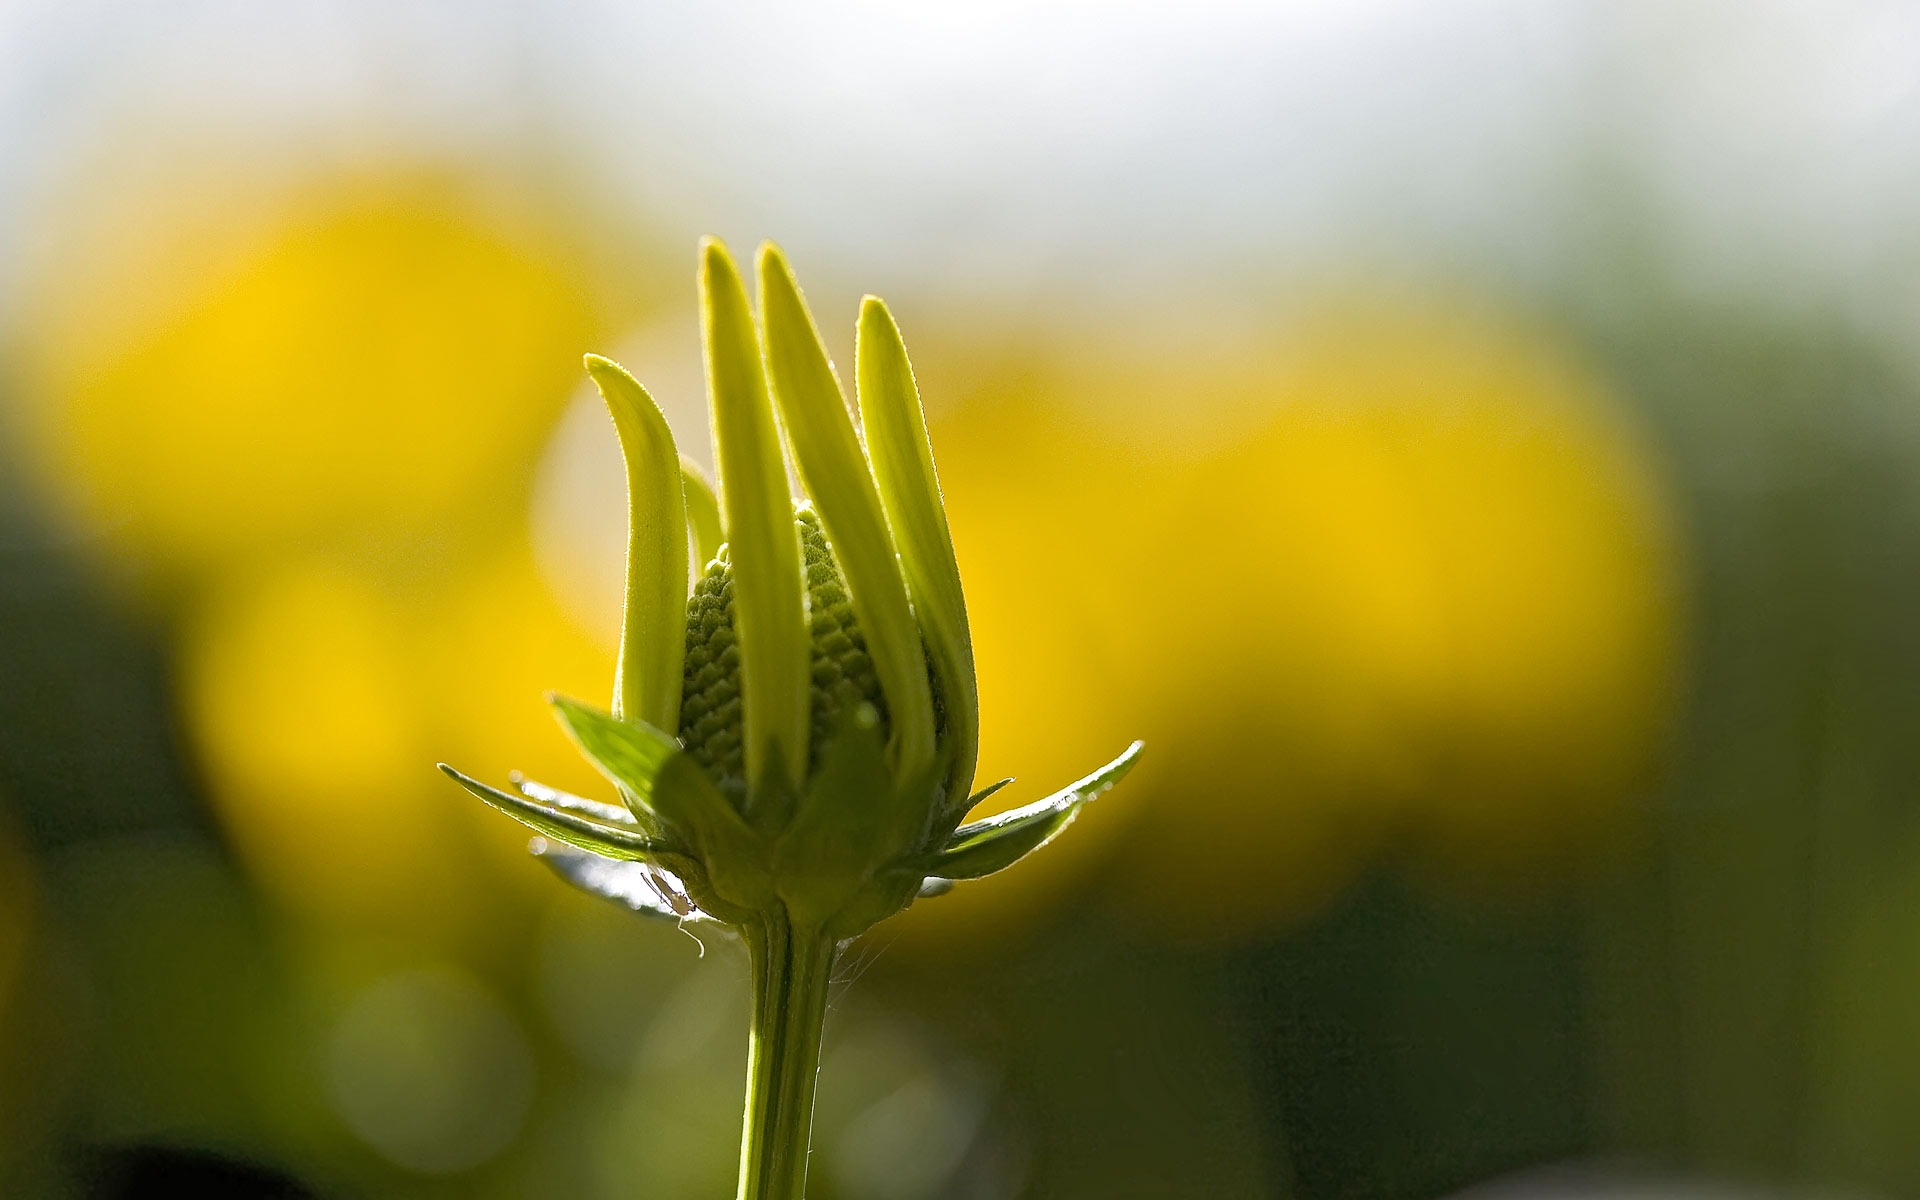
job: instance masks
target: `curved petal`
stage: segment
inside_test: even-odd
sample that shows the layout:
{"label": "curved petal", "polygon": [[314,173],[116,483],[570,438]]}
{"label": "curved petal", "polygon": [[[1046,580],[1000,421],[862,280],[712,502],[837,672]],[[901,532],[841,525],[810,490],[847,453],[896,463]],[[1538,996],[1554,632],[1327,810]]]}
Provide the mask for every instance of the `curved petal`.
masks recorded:
{"label": "curved petal", "polygon": [[873,477],[827,355],[787,263],[778,248],[766,242],[757,258],[762,320],[770,384],[801,480],[815,505],[840,568],[887,703],[891,752],[897,773],[913,776],[932,759],[934,738],[932,699],[919,631]]}
{"label": "curved petal", "polygon": [[955,747],[952,790],[955,799],[971,785],[978,745],[978,701],[972,649],[959,571],[935,469],[920,396],[899,330],[883,301],[869,295],[862,300],[856,342],[856,374],[859,405],[879,496],[893,537],[914,614],[932,656],[945,725],[941,738]]}
{"label": "curved petal", "polygon": [[616,669],[614,714],[624,719],[643,721],[662,729],[678,729],[683,676],[688,575],[685,501],[677,448],[665,418],[643,387],[618,365],[597,355],[586,355],[585,364],[613,417],[625,461],[629,504],[629,536],[623,628]]}
{"label": "curved petal", "polygon": [[740,649],[749,809],[756,793],[777,785],[789,796],[802,788],[809,747],[809,646],[799,542],[758,341],[743,283],[723,244],[710,237],[702,243],[700,279],[703,334],[713,434],[720,475],[722,509],[730,547],[736,626]]}

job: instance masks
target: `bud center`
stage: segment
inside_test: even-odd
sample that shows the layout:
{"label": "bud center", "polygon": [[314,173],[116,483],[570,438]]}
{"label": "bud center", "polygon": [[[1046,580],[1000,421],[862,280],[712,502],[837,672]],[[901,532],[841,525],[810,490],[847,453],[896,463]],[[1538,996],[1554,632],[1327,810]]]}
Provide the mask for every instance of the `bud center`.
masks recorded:
{"label": "bud center", "polygon": [[[731,570],[726,561],[711,564],[689,598],[684,680],[679,736],[688,751],[730,794],[743,794],[745,786],[743,718],[740,682],[740,653],[735,631]],[[796,518],[801,544],[810,633],[810,772],[827,742],[859,703],[871,703],[885,718],[885,702],[841,574],[815,513],[803,509]]]}

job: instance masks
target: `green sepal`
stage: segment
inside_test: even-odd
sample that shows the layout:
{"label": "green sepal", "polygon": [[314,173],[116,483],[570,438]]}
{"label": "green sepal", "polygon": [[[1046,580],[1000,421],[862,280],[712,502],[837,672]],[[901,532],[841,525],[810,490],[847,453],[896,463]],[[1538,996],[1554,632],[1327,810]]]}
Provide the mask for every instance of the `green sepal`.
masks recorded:
{"label": "green sepal", "polygon": [[969,812],[997,793],[1001,790],[1015,781],[1013,777],[1006,777],[975,792],[966,799],[962,814]]}
{"label": "green sepal", "polygon": [[767,840],[747,825],[718,787],[692,757],[683,753],[669,757],[654,779],[653,802],[659,811],[692,841],[701,866],[694,871],[669,864],[701,908],[734,925],[773,904],[774,896]]}
{"label": "green sepal", "polygon": [[1050,840],[1072,822],[1081,807],[1109,789],[1132,769],[1144,745],[1137,740],[1115,760],[1060,792],[1030,805],[959,827],[941,850],[917,865],[926,876],[955,880],[981,878],[1007,868]]}
{"label": "green sepal", "polygon": [[800,478],[813,501],[842,574],[887,704],[893,763],[902,774],[917,774],[934,752],[934,710],[921,636],[872,472],[825,349],[789,267],[776,245],[763,243],[758,258],[761,315],[769,383]]}
{"label": "green sepal", "polygon": [[581,751],[605,777],[618,786],[635,818],[647,825],[660,818],[672,823],[669,814],[660,813],[654,802],[655,779],[670,758],[684,752],[678,740],[650,724],[618,718],[568,697],[555,694],[549,696],[549,703],[563,727]]}
{"label": "green sepal", "polygon": [[715,918],[699,909],[692,900],[674,886],[674,881],[650,864],[609,859],[571,846],[537,839],[531,852],[555,874],[578,890],[643,915],[685,923],[712,922]]}
{"label": "green sepal", "polygon": [[681,747],[678,741],[651,727],[620,720],[567,697],[554,696],[551,702],[557,715],[584,755],[615,784],[642,823],[655,823],[690,844],[709,862],[751,861],[757,840],[721,791]]}
{"label": "green sepal", "polygon": [[608,822],[625,825],[636,825],[634,815],[626,808],[577,796],[527,778],[516,771],[509,774],[509,781],[518,792],[527,797],[553,807],[581,813]]}
{"label": "green sepal", "polygon": [[538,833],[577,848],[622,861],[645,861],[682,857],[678,847],[668,842],[647,836],[631,826],[618,825],[578,812],[545,804],[530,798],[495,789],[442,763],[437,765],[441,771],[486,803]]}
{"label": "green sepal", "polygon": [[796,921],[823,926],[845,906],[886,856],[876,853],[881,809],[892,790],[893,781],[877,714],[872,705],[859,704],[825,748],[795,818],[779,839],[773,862],[781,894]]}

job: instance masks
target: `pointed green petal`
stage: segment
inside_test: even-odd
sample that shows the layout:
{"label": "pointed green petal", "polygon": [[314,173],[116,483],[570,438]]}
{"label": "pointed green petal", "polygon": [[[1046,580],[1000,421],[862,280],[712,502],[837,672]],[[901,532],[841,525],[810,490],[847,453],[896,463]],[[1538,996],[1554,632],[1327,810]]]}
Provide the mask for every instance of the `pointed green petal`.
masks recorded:
{"label": "pointed green petal", "polygon": [[686,516],[678,453],[665,418],[644,388],[617,364],[596,355],[587,355],[584,363],[612,414],[625,460],[629,503],[629,535],[624,622],[616,670],[614,714],[665,729],[678,729],[685,644],[687,559]]}
{"label": "pointed green petal", "polygon": [[777,246],[762,245],[757,266],[770,383],[802,482],[815,504],[842,573],[887,702],[891,744],[897,773],[917,774],[933,754],[933,707],[919,633],[873,477],[825,350],[789,268]]}
{"label": "pointed green petal", "polygon": [[498,790],[465,775],[445,764],[438,764],[440,770],[486,803],[539,833],[572,846],[609,858],[627,861],[641,861],[675,854],[675,847],[643,835],[632,827],[606,822],[584,814],[546,805],[530,798]]}
{"label": "pointed green petal", "polygon": [[917,385],[898,328],[883,302],[870,295],[862,301],[856,343],[856,372],[859,404],[879,494],[894,541],[913,610],[931,652],[946,726],[942,738],[954,747],[954,791],[963,792],[971,783],[977,751],[978,707],[974,665],[960,576],[934,464]]}
{"label": "pointed green petal", "polygon": [[923,862],[925,875],[947,879],[978,879],[1008,867],[1050,840],[1071,823],[1081,807],[1110,788],[1129,772],[1139,757],[1143,743],[1136,741],[1117,759],[1055,795],[1029,805],[959,828],[943,849]]}
{"label": "pointed green petal", "polygon": [[749,804],[773,761],[789,793],[800,792],[809,755],[809,645],[798,536],[753,319],[740,276],[724,246],[711,237],[702,242],[700,281],[703,332],[713,434],[720,476],[722,509],[730,547],[736,627],[740,648]]}
{"label": "pointed green petal", "polygon": [[697,560],[694,564],[696,572],[702,571],[717,555],[725,539],[717,495],[701,467],[683,455],[681,465],[688,524]]}

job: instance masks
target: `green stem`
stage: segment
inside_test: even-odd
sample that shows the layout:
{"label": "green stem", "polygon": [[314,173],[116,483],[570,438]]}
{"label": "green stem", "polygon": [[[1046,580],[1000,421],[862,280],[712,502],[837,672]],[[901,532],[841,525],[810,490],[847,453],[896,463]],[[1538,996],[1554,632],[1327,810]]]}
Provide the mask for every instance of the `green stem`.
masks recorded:
{"label": "green stem", "polygon": [[783,912],[743,928],[752,963],[753,996],[747,1090],[740,1164],[738,1200],[803,1200],[821,1036],[836,945],[817,930],[793,926]]}

